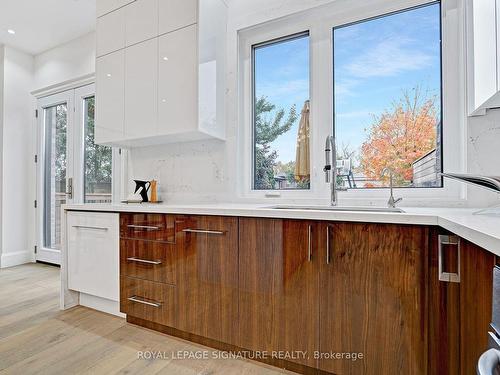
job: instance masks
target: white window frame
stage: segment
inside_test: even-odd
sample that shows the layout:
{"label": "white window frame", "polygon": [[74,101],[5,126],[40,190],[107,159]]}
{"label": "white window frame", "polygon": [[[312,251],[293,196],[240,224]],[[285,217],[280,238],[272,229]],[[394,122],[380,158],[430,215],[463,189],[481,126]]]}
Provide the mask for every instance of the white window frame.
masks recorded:
{"label": "white window frame", "polygon": [[[317,203],[327,203],[329,198],[329,186],[325,182],[323,170],[324,162],[324,141],[333,128],[333,30],[332,28],[436,2],[427,0],[374,0],[369,2],[339,1],[239,31],[238,121],[239,125],[238,147],[241,152],[238,179],[238,195],[244,199],[267,199],[271,201],[306,201]],[[253,190],[253,143],[252,46],[261,43],[299,33],[309,31],[310,45],[310,96],[311,110],[310,114],[311,128],[311,188],[307,190]],[[462,172],[466,169],[465,56],[463,0],[441,0],[442,39],[443,169],[448,172]],[[402,205],[464,205],[466,198],[466,188],[461,184],[445,179],[443,188],[396,188],[395,195],[405,198]],[[338,194],[340,204],[356,204],[379,205],[387,203],[388,189],[352,189]]]}

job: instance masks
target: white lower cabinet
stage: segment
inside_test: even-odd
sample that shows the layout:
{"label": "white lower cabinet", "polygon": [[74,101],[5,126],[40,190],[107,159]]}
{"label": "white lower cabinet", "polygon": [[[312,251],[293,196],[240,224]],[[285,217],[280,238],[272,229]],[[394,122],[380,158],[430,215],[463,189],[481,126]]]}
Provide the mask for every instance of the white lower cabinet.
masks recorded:
{"label": "white lower cabinet", "polygon": [[67,215],[67,263],[68,289],[114,301],[119,301],[119,214],[112,213],[75,212],[69,211]]}

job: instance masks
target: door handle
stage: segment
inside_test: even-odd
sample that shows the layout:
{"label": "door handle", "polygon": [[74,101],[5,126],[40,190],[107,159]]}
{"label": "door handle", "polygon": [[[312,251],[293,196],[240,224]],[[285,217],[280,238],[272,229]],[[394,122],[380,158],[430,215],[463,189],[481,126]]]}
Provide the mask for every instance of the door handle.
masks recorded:
{"label": "door handle", "polygon": [[163,262],[159,261],[157,261],[147,260],[133,257],[129,257],[128,256],[127,261],[130,261],[140,263],[155,265],[159,265]]}
{"label": "door handle", "polygon": [[[460,283],[460,237],[453,235],[439,235],[438,238],[438,276],[439,280],[442,281],[457,283]],[[457,272],[447,272],[443,271],[443,263],[444,259],[443,252],[443,245],[451,245],[456,246],[457,252]]]}
{"label": "door handle", "polygon": [[308,225],[308,260],[309,262],[312,261],[312,225]]}
{"label": "door handle", "polygon": [[327,226],[326,229],[326,264],[330,264],[330,226]]}
{"label": "door handle", "polygon": [[68,177],[67,187],[67,191],[65,192],[68,197],[68,199],[73,199],[73,179],[71,176],[69,179]]}
{"label": "door handle", "polygon": [[220,235],[224,235],[225,233],[224,231],[208,230],[200,229],[196,229],[186,228],[188,229],[183,229],[182,232],[189,233],[209,234]]}
{"label": "door handle", "polygon": [[73,225],[73,228],[80,229],[96,230],[103,231],[107,231],[110,229],[106,227],[89,226],[81,225]]}
{"label": "door handle", "polygon": [[159,308],[161,307],[161,303],[154,302],[150,302],[143,299],[137,296],[132,296],[127,299],[132,302],[133,302],[150,306],[157,308]]}
{"label": "door handle", "polygon": [[148,230],[154,231],[155,230],[160,230],[160,227],[158,226],[140,225],[136,225],[131,224],[127,225],[127,228],[134,229],[145,230],[149,231]]}

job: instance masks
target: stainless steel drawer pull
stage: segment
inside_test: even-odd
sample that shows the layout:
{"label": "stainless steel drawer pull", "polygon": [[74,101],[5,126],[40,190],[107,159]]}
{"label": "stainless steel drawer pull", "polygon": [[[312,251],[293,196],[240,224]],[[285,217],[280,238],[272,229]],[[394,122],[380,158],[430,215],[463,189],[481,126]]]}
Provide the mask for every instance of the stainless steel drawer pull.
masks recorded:
{"label": "stainless steel drawer pull", "polygon": [[133,257],[129,257],[128,259],[127,257],[127,261],[131,261],[134,262],[147,264],[158,265],[162,263],[161,261],[155,261],[142,259]]}
{"label": "stainless steel drawer pull", "polygon": [[71,227],[78,229],[85,229],[94,230],[107,231],[110,229],[105,227],[90,226],[78,225],[74,225]]}
{"label": "stainless steel drawer pull", "polygon": [[312,225],[308,225],[308,260],[309,262],[312,261]]}
{"label": "stainless steel drawer pull", "polygon": [[132,296],[128,298],[129,301],[146,305],[151,306],[156,308],[160,308],[161,307],[161,303],[154,302],[150,302],[142,299],[140,297],[134,296]]}
{"label": "stainless steel drawer pull", "polygon": [[[439,280],[442,281],[457,283],[460,283],[460,239],[458,236],[450,235],[439,235],[438,238],[439,247],[438,250],[438,264]],[[457,252],[457,272],[443,272],[443,263],[444,259],[443,252],[443,245],[451,245],[456,246]]]}
{"label": "stainless steel drawer pull", "polygon": [[130,224],[126,227],[133,229],[151,230],[160,230],[160,227],[156,226],[140,225],[136,225]]}
{"label": "stainless steel drawer pull", "polygon": [[195,233],[208,234],[223,235],[226,233],[222,231],[206,230],[198,229],[194,229],[186,228],[188,229],[184,229],[181,231],[188,233]]}
{"label": "stainless steel drawer pull", "polygon": [[326,264],[329,264],[330,262],[330,228],[331,227],[327,226],[326,231]]}

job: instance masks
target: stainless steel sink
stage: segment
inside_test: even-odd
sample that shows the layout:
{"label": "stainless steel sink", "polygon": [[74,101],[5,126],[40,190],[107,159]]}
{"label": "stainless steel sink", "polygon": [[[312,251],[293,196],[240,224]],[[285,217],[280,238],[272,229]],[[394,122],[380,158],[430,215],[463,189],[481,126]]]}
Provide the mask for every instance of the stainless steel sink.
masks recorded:
{"label": "stainless steel sink", "polygon": [[273,206],[262,207],[265,208],[275,209],[292,210],[306,210],[329,211],[337,211],[346,212],[344,211],[353,212],[371,212],[402,213],[406,212],[399,208],[377,207],[346,206],[321,206],[293,205],[275,205]]}

